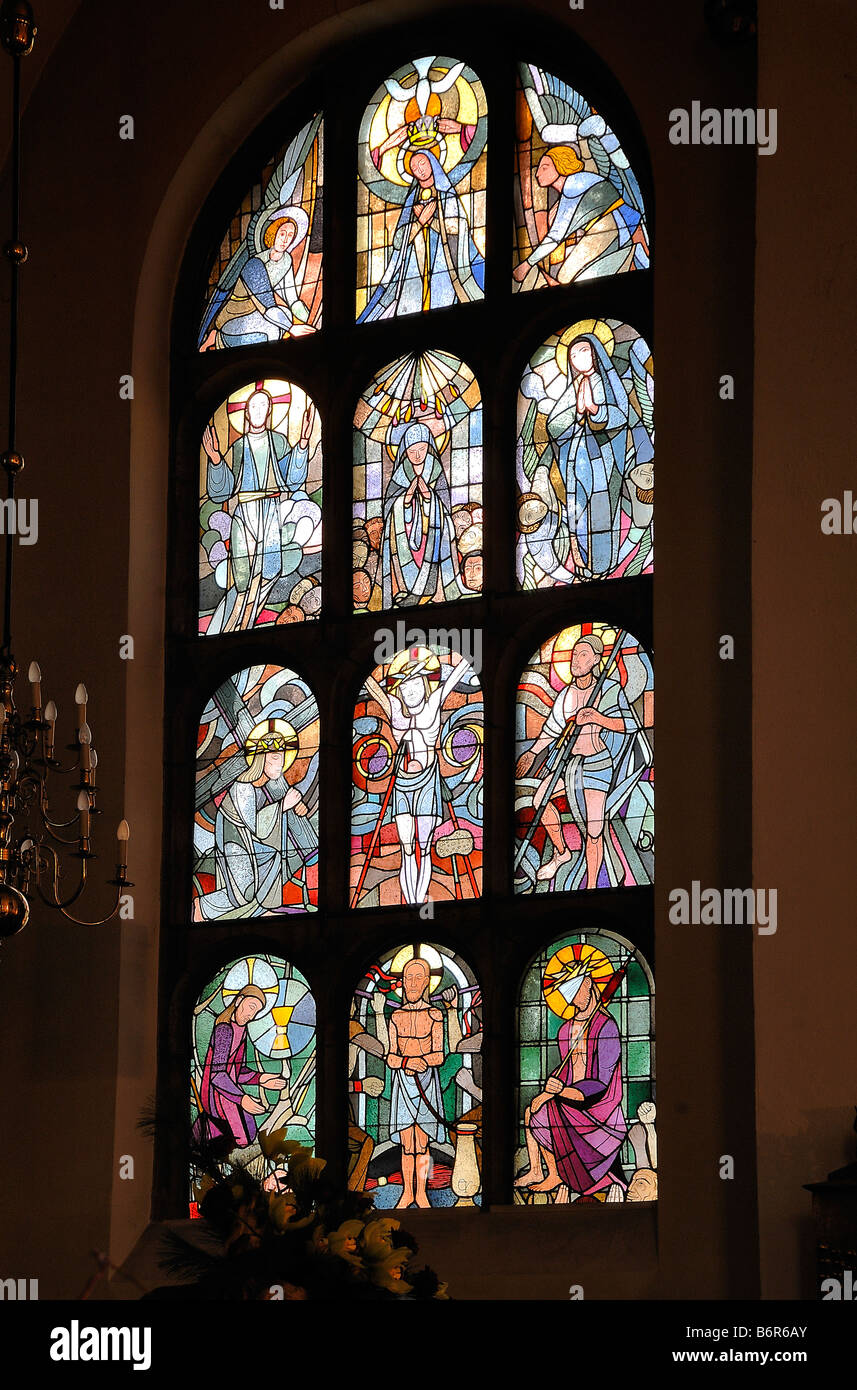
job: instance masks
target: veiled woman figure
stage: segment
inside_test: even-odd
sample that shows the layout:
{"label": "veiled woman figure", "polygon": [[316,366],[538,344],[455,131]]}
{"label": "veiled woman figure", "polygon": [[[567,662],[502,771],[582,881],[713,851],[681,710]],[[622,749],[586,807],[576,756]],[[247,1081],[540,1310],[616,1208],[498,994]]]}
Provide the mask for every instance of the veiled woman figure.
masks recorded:
{"label": "veiled woman figure", "polygon": [[[407,155],[406,166],[414,179],[405,200],[394,235],[391,253],[380,282],[357,321],[364,322],[444,307],[481,298],[484,290],[484,260],[472,237],[465,210],[449,176],[431,150],[417,150]],[[469,171],[469,165],[460,165],[460,178]]]}
{"label": "veiled woman figure", "polygon": [[440,582],[444,598],[450,600],[467,596],[468,591],[461,582],[457,547],[452,517],[449,485],[431,430],[421,421],[408,426],[398,444],[394,469],[384,497],[384,525],[381,552],[381,578],[384,607],[416,605],[434,600]]}
{"label": "veiled woman figure", "polygon": [[568,349],[568,384],[547,418],[547,432],[565,491],[565,508],[574,568],[580,578],[589,579],[607,575],[617,566],[620,540],[621,495],[625,471],[629,412],[628,395],[604,345],[594,333],[582,333],[573,340]]}
{"label": "veiled woman figure", "polygon": [[250,1067],[247,1060],[248,1025],[267,1004],[264,992],[252,983],[245,984],[216,1019],[207,1051],[199,1091],[202,1110],[194,1126],[196,1139],[231,1136],[236,1148],[247,1148],[256,1139],[257,1117],[266,1114],[270,1107],[264,1102],[248,1094],[245,1088],[252,1085],[280,1091],[287,1085],[288,1078],[282,1074],[260,1072]]}

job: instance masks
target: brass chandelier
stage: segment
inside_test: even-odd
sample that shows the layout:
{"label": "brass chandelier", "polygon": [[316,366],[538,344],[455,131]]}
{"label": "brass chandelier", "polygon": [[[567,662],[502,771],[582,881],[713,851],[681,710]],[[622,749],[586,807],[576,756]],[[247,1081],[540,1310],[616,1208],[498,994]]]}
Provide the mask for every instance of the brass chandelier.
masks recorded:
{"label": "brass chandelier", "polygon": [[[21,166],[21,59],[32,52],[37,30],[28,0],[4,0],[0,6],[0,42],[13,61],[12,180],[12,236],[2,249],[11,269],[9,369],[8,445],[0,460],[8,479],[6,508],[3,640],[0,649],[0,937],[12,936],[27,924],[33,895],[65,917],[81,925],[98,925],[111,919],[118,911],[123,890],[134,886],[127,878],[128,823],[123,818],[117,830],[118,851],[115,877],[108,881],[115,887],[115,902],[107,916],[90,921],[69,910],[80,900],[87,886],[89,861],[97,856],[92,848],[92,821],[102,813],[96,806],[96,755],[87,718],[87,691],[81,683],[76,689],[77,727],[67,767],[56,755],[55,732],[58,712],[53,699],[42,705],[41,670],[35,661],[28,667],[31,693],[29,718],[16,708],[13,692],[19,668],[12,652],[11,624],[14,535],[8,520],[14,506],[15,484],[25,462],[16,445],[19,274],[29,252],[20,235]],[[76,792],[76,812],[68,819],[54,819],[48,787],[56,778],[71,778],[70,791]],[[79,861],[75,886],[67,890],[62,884],[62,854]]]}

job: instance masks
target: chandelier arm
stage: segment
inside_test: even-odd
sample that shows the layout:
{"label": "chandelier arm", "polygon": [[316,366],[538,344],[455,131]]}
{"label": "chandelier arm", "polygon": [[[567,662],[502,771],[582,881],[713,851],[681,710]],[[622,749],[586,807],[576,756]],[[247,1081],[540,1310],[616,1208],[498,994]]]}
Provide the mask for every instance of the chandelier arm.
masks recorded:
{"label": "chandelier arm", "polygon": [[92,921],[78,918],[66,911],[64,907],[60,908],[61,913],[69,920],[79,925],[94,926],[102,925],[109,921],[114,917],[119,906],[122,885],[118,885],[116,889],[115,901],[111,910],[105,917]]}
{"label": "chandelier arm", "polygon": [[43,851],[49,856],[53,864],[52,885],[54,896],[53,901],[45,895],[41,887],[40,874],[37,861],[36,887],[39,895],[46,904],[53,909],[58,909],[64,913],[66,908],[72,905],[82,894],[86,885],[87,875],[86,858],[82,858],[80,881],[76,889],[69,898],[62,902],[60,898],[59,881],[59,865],[58,856],[51,845],[39,845],[39,853]]}

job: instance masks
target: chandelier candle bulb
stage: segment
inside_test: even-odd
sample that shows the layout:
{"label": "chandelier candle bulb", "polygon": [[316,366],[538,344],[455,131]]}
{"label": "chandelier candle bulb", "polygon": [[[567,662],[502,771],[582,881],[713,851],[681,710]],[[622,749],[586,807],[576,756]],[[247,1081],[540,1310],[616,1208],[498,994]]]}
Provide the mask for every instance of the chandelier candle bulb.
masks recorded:
{"label": "chandelier candle bulb", "polygon": [[90,828],[90,802],[88,793],[81,789],[77,801],[77,807],[80,814],[80,838],[84,840],[89,838]]}
{"label": "chandelier candle bulb", "polygon": [[117,829],[117,839],[119,847],[119,863],[122,868],[127,867],[127,846],[130,835],[130,830],[128,821],[123,818]]}
{"label": "chandelier candle bulb", "polygon": [[58,713],[56,705],[54,701],[50,700],[45,708],[44,716],[48,726],[46,733],[46,755],[49,759],[53,756],[55,736],[55,725]]}
{"label": "chandelier candle bulb", "polygon": [[41,709],[41,673],[39,665],[36,661],[32,661],[29,666],[28,677],[32,687],[32,704],[34,709]]}
{"label": "chandelier candle bulb", "polygon": [[86,772],[91,771],[91,731],[89,725],[84,721],[78,732],[78,736],[80,748],[81,769]]}
{"label": "chandelier candle bulb", "polygon": [[80,728],[86,723],[86,709],[88,697],[86,688],[83,683],[79,683],[75,692],[75,700],[77,707],[77,718],[78,728]]}

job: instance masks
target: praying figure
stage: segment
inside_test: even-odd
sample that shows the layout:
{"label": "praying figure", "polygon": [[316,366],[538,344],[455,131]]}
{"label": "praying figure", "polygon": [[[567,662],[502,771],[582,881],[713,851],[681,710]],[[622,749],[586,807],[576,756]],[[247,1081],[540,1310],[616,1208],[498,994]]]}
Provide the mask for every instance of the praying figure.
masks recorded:
{"label": "praying figure", "polygon": [[414,422],[407,427],[398,445],[394,469],[384,496],[384,525],[381,552],[381,581],[384,607],[417,605],[441,598],[452,600],[466,596],[468,592],[461,580],[449,485],[432,431],[424,422]]}
{"label": "praying figure", "polygon": [[401,1144],[402,1195],[397,1205],[405,1209],[414,1203],[419,1207],[430,1207],[427,1184],[431,1162],[429,1144],[447,1139],[439,1070],[445,1058],[444,1045],[443,1011],[432,1004],[428,997],[431,978],[430,966],[423,958],[414,957],[404,965],[402,973],[403,1004],[392,1013],[389,1022],[389,1048],[386,1061],[393,1074],[390,1116],[390,1132],[392,1140]]}
{"label": "praying figure", "polygon": [[195,1126],[195,1138],[232,1137],[235,1148],[246,1149],[256,1140],[259,1117],[268,1113],[270,1106],[263,1100],[252,1096],[246,1088],[251,1086],[279,1091],[288,1087],[288,1078],[283,1074],[258,1072],[247,1064],[248,1025],[267,1004],[264,991],[249,982],[242,987],[216,1020],[207,1051],[198,1095],[201,1106]]}
{"label": "praying figure", "polygon": [[619,1026],[602,1003],[598,987],[580,961],[564,968],[565,978],[555,983],[574,1013],[561,1024],[556,1040],[560,1055],[559,1062],[525,1112],[526,1142],[529,1166],[515,1181],[515,1188],[555,1194],[554,1201],[567,1202],[571,1193],[585,1198],[617,1184],[624,1192],[626,1185],[619,1152],[628,1130],[622,1107],[623,1093]]}
{"label": "praying figure", "polygon": [[286,435],[271,428],[273,401],[269,392],[259,388],[248,397],[245,407],[245,429],[224,457],[213,425],[209,424],[203,436],[203,447],[209,459],[206,488],[208,498],[223,507],[234,498],[229,535],[229,564],[231,579],[207,629],[208,636],[253,627],[277,581],[297,572],[306,551],[320,546],[321,511],[306,493],[310,440],[316,408],[309,402],[303,414],[299,441],[291,446]]}
{"label": "praying figure", "polygon": [[546,427],[556,465],[563,483],[571,559],[577,578],[596,579],[609,575],[618,564],[623,487],[625,476],[629,407],[628,394],[603,344],[595,333],[582,333],[568,347],[567,386],[547,416]]}

